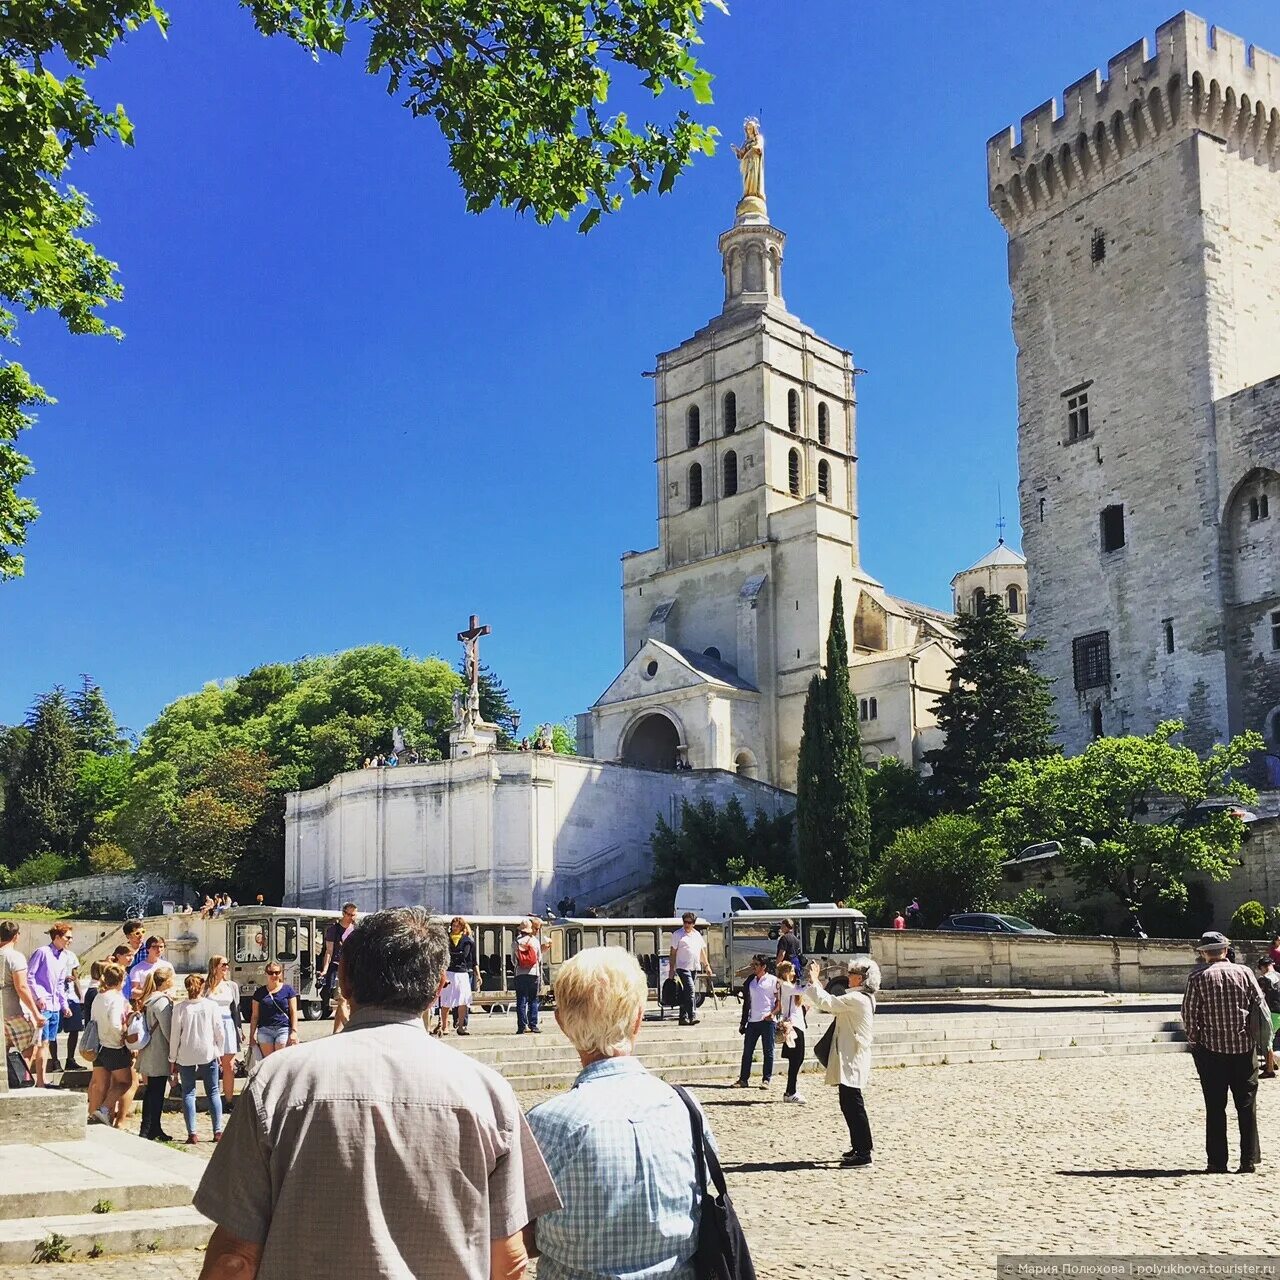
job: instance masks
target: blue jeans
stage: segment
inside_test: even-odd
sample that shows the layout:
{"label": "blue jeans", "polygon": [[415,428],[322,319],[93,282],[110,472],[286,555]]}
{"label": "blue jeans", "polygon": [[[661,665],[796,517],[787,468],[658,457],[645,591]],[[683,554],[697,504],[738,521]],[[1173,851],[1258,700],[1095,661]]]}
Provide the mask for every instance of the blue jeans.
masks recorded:
{"label": "blue jeans", "polygon": [[222,1130],[222,1104],[218,1060],[194,1066],[179,1065],[183,1105],[188,1135],[196,1133],[196,1080],[203,1082],[206,1096],[210,1103],[215,1135]]}
{"label": "blue jeans", "polygon": [[695,1003],[694,980],[694,971],[679,969],[676,974],[681,987],[680,1022],[692,1023],[694,1017]]}
{"label": "blue jeans", "polygon": [[775,1024],[771,1018],[756,1022],[749,1022],[746,1027],[744,1045],[739,1080],[749,1081],[755,1047],[758,1041],[763,1044],[763,1082],[768,1083],[772,1077],[774,1060]]}
{"label": "blue jeans", "polygon": [[537,1029],[539,1006],[539,976],[534,974],[514,976],[514,984],[516,996],[517,1024],[518,1031]]}

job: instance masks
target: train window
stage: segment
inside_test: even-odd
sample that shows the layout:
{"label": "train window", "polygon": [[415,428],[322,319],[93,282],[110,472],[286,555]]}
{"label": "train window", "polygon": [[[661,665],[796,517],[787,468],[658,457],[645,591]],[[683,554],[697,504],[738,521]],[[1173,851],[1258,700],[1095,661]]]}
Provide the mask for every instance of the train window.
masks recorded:
{"label": "train window", "polygon": [[479,930],[478,945],[478,963],[481,970],[481,990],[498,990],[502,989],[504,947],[501,928],[494,926],[481,926]]}
{"label": "train window", "polygon": [[600,946],[599,935],[599,931],[593,928],[583,930],[583,948]]}
{"label": "train window", "polygon": [[613,946],[627,949],[627,932],[624,930],[616,930],[606,929],[604,935],[605,941],[604,945],[609,946]]}
{"label": "train window", "polygon": [[275,946],[277,959],[283,961],[291,961],[297,958],[298,929],[296,921],[290,918],[282,918],[276,920],[275,931]]}
{"label": "train window", "polygon": [[234,934],[234,945],[235,959],[237,963],[252,963],[265,961],[268,957],[267,936],[267,925],[265,921],[257,920],[236,922]]}
{"label": "train window", "polygon": [[633,930],[632,952],[640,964],[646,976],[647,984],[656,989],[658,982],[659,965],[658,942],[658,933],[655,929],[638,928]]}
{"label": "train window", "polygon": [[738,919],[733,922],[733,930],[735,939],[741,942],[750,941],[757,943],[756,949],[762,951],[769,951],[768,942],[770,934],[770,923],[763,921],[742,920]]}
{"label": "train window", "polygon": [[577,954],[582,948],[582,931],[576,927],[565,931],[567,957],[571,957]]}
{"label": "train window", "polygon": [[850,951],[850,933],[848,927],[851,921],[836,919],[813,919],[802,922],[802,947],[806,955],[815,954],[844,954]]}
{"label": "train window", "polygon": [[551,945],[550,958],[552,965],[557,965],[563,962],[565,958],[564,949],[565,938],[562,931],[552,931],[550,938]]}

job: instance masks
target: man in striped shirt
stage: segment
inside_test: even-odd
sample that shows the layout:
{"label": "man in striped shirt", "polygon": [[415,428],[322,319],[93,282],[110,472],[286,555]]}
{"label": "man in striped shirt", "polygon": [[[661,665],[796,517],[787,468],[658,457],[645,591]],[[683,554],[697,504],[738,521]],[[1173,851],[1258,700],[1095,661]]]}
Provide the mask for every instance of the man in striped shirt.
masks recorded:
{"label": "man in striped shirt", "polygon": [[1249,968],[1227,961],[1228,939],[1218,931],[1204,933],[1195,948],[1201,964],[1189,976],[1182,1006],[1182,1018],[1200,1080],[1206,1108],[1207,1173],[1228,1172],[1226,1101],[1229,1090],[1236,1108],[1240,1137],[1240,1173],[1254,1172],[1260,1156],[1256,1114],[1256,1098],[1258,1078],[1256,1019],[1269,1019],[1263,993]]}

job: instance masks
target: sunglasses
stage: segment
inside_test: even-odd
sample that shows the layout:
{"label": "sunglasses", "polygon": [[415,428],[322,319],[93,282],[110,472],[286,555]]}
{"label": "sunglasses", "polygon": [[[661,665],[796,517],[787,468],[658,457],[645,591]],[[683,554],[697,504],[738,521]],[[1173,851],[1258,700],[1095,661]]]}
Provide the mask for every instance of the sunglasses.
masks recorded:
{"label": "sunglasses", "polygon": [[266,976],[282,976],[283,971],[279,969],[266,969]]}

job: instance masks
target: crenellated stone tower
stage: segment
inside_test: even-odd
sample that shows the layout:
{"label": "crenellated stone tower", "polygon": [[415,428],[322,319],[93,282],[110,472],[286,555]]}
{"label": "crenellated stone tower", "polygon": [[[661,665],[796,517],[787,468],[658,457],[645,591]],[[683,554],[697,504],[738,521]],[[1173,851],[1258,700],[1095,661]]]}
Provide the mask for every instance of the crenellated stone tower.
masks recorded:
{"label": "crenellated stone tower", "polygon": [[989,203],[1008,232],[1019,398],[1018,436],[1023,547],[1029,561],[1029,632],[1048,641],[1042,662],[1055,683],[1061,738],[1071,751],[1101,733],[1145,732],[1163,718],[1184,718],[1197,749],[1249,727],[1280,745],[1280,344],[1280,60],[1184,12],[1158,29],[1154,52],[1143,39],[1109,61],[1105,80],[1096,70],[1022,119],[1020,138],[1009,128],[988,142]]}

